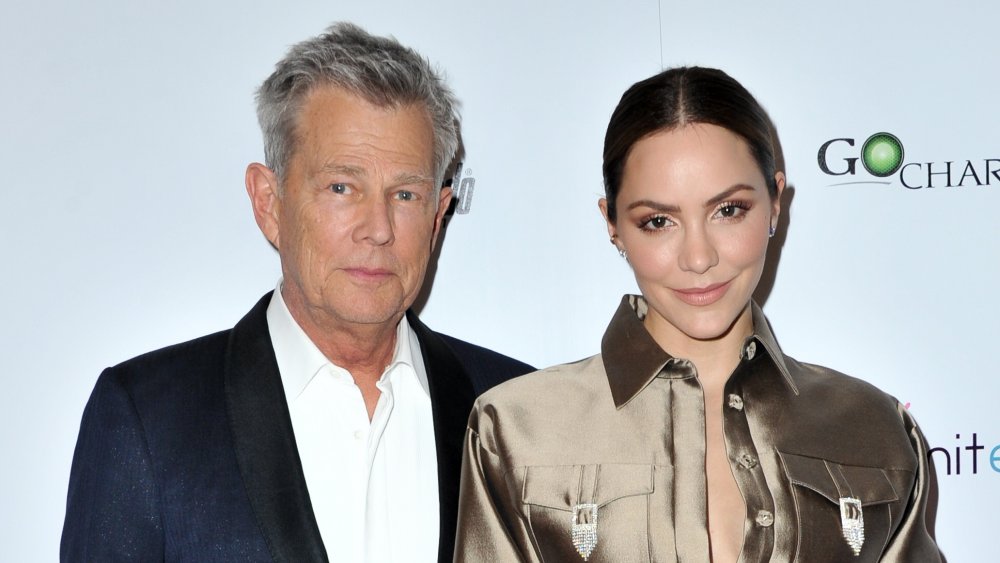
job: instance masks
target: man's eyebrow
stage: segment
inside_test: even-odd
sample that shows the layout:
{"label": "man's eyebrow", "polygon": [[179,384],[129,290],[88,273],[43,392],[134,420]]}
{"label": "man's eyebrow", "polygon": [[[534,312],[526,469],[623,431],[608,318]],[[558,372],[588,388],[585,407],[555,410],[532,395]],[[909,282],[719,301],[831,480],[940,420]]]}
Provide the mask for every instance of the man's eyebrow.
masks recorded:
{"label": "man's eyebrow", "polygon": [[[322,167],[322,172],[327,173],[340,174],[357,178],[365,178],[369,176],[368,172],[365,168],[356,166],[339,164],[329,164]],[[418,173],[404,171],[400,172],[393,176],[392,180],[395,185],[415,185],[429,183],[433,183],[434,179],[430,176]]]}
{"label": "man's eyebrow", "polygon": [[346,175],[354,177],[367,177],[367,171],[363,168],[355,166],[335,164],[328,164],[323,166],[321,170],[327,173],[333,173]]}
{"label": "man's eyebrow", "polygon": [[[705,202],[705,207],[712,207],[726,200],[739,192],[747,190],[753,191],[755,188],[747,184],[736,184],[714,196]],[[647,207],[655,211],[667,213],[679,213],[680,209],[678,206],[665,204],[647,199],[634,201],[626,207],[630,210],[640,207]]]}
{"label": "man's eyebrow", "polygon": [[432,177],[417,173],[402,172],[393,177],[395,185],[409,185],[432,184],[434,180]]}

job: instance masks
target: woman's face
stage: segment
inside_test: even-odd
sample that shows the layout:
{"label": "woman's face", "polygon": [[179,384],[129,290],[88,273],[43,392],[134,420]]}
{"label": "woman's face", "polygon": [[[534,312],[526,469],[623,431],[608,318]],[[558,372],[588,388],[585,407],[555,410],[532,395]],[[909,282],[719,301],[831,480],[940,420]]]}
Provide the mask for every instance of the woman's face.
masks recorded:
{"label": "woman's face", "polygon": [[[737,323],[749,335],[750,327],[748,303],[762,273],[771,224],[776,224],[784,178],[780,171],[776,176],[780,197],[770,198],[764,178],[745,141],[727,129],[709,124],[692,124],[673,130],[656,133],[636,143],[628,156],[617,201],[618,216],[615,223],[608,222],[609,233],[620,248],[625,250],[641,291],[650,306],[645,325],[659,342],[677,342],[677,338],[712,340],[726,336]],[[599,205],[607,220],[607,202],[602,199]]]}

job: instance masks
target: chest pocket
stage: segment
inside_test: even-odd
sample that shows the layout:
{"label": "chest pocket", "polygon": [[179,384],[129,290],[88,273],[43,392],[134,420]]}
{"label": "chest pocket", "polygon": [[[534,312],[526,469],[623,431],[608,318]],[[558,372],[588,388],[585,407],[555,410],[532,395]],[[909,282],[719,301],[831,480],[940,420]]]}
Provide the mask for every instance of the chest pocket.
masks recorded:
{"label": "chest pocket", "polygon": [[[791,483],[798,525],[798,546],[795,561],[877,561],[898,521],[902,509],[897,491],[886,472],[880,468],[843,464],[817,458],[779,452],[787,476]],[[841,510],[841,499],[847,497],[858,499],[861,507],[860,515],[863,520],[864,538],[860,554],[856,557],[843,533]]]}
{"label": "chest pocket", "polygon": [[649,497],[654,491],[654,466],[639,464],[592,464],[588,465],[533,466],[523,467],[522,506],[532,532],[536,547],[543,561],[582,561],[581,554],[574,545],[574,519],[577,527],[578,544],[586,551],[588,526],[595,525],[596,543],[587,561],[591,562],[614,561],[649,561],[648,534]]}

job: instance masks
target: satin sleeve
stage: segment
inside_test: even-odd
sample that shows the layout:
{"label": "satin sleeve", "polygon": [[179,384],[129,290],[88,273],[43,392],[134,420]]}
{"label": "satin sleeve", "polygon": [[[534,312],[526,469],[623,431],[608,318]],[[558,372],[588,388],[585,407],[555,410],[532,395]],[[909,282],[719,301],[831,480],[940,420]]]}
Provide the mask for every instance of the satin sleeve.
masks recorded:
{"label": "satin sleeve", "polygon": [[456,547],[454,562],[481,562],[485,561],[506,562],[527,561],[512,537],[510,526],[517,517],[500,507],[504,486],[504,472],[499,456],[484,447],[479,434],[471,424],[466,433],[462,467]]}
{"label": "satin sleeve", "polygon": [[914,419],[904,406],[896,404],[910,438],[918,463],[915,479],[901,523],[884,551],[881,562],[892,563],[925,562],[930,563],[943,561],[941,555],[927,528],[926,517],[930,484],[930,468],[928,460],[926,441]]}

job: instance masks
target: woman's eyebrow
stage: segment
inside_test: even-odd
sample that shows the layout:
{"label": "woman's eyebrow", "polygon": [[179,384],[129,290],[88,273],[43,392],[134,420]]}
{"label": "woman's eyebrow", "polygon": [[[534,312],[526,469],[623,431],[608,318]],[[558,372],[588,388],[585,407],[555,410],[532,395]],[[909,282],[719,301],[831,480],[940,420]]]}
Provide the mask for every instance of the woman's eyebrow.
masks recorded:
{"label": "woman's eyebrow", "polygon": [[[712,207],[724,201],[739,192],[748,190],[752,191],[756,189],[752,186],[743,183],[733,185],[706,201],[705,207]],[[656,211],[668,213],[679,213],[680,209],[678,206],[665,204],[647,199],[642,199],[631,203],[627,206],[627,210],[631,210],[640,207],[646,207]]]}
{"label": "woman's eyebrow", "polygon": [[747,184],[736,184],[711,198],[706,202],[705,206],[710,207],[714,206],[724,201],[739,192],[747,190],[754,191],[754,187]]}
{"label": "woman's eyebrow", "polygon": [[627,206],[627,210],[631,210],[640,207],[647,207],[657,211],[671,213],[676,213],[680,211],[679,207],[672,205],[663,204],[652,200],[644,199],[633,202]]}

